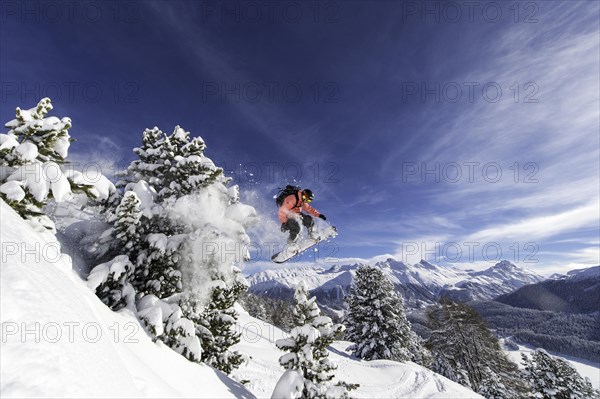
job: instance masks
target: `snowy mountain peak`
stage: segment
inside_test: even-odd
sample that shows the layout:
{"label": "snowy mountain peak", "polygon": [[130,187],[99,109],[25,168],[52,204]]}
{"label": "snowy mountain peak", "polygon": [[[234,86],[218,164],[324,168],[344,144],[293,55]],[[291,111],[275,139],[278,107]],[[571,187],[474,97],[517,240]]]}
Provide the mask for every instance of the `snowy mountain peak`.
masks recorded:
{"label": "snowy mountain peak", "polygon": [[511,262],[507,260],[503,260],[493,265],[492,268],[495,269],[511,270],[510,271],[517,269],[521,269],[520,268]]}
{"label": "snowy mountain peak", "polygon": [[356,269],[362,265],[361,263],[353,263],[355,264],[351,264],[343,265],[337,264],[333,266],[327,270],[327,273],[337,273],[345,271],[355,270]]}
{"label": "snowy mountain peak", "polygon": [[425,268],[433,270],[436,270],[438,267],[435,265],[423,259],[422,258],[418,264]]}
{"label": "snowy mountain peak", "polygon": [[409,268],[409,266],[402,262],[392,258],[389,258],[384,261],[378,262],[374,265],[383,268],[390,268],[388,269],[404,272]]}
{"label": "snowy mountain peak", "polygon": [[544,280],[546,278],[530,270],[522,268],[507,260],[502,261],[497,263],[493,266],[487,269],[470,273],[471,276],[481,278],[501,278],[506,280],[511,283],[516,283],[518,286],[513,289],[515,289],[525,284],[530,284],[539,282]]}

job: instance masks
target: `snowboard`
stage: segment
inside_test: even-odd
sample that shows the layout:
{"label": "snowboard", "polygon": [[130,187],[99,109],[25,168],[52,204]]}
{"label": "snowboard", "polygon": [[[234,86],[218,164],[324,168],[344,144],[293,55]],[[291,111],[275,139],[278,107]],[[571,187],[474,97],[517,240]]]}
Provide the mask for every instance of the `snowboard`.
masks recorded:
{"label": "snowboard", "polygon": [[274,254],[271,258],[274,263],[283,263],[302,253],[308,249],[316,245],[320,242],[337,236],[337,230],[335,226],[329,226],[317,232],[319,237],[313,239],[308,237],[300,240],[298,242],[290,244],[286,244],[281,252]]}

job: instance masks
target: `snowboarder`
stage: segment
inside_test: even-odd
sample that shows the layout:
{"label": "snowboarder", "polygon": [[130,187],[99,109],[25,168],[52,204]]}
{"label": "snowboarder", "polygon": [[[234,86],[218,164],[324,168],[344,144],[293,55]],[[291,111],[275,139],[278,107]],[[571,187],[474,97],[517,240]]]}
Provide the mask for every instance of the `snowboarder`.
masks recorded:
{"label": "snowboarder", "polygon": [[[314,228],[314,221],[313,217],[318,217],[326,221],[326,216],[308,204],[314,200],[314,193],[309,189],[301,189],[298,187],[289,186],[284,189],[277,202],[279,203],[278,217],[281,223],[281,232],[289,231],[288,243],[293,243],[297,241],[301,228],[300,223],[308,229],[310,239],[316,239]],[[309,214],[303,214],[302,211],[304,211]]]}

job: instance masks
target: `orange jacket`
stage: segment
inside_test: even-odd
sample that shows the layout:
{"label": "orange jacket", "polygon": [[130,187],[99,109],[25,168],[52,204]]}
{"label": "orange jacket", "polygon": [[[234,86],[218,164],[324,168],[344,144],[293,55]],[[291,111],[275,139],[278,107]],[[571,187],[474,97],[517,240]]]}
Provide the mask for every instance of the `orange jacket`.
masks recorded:
{"label": "orange jacket", "polygon": [[319,217],[320,213],[314,208],[309,205],[309,204],[302,200],[302,192],[298,191],[295,195],[293,194],[286,197],[282,205],[279,209],[278,213],[278,217],[281,223],[286,223],[291,212],[298,214],[300,214],[303,210],[311,215],[315,217]]}

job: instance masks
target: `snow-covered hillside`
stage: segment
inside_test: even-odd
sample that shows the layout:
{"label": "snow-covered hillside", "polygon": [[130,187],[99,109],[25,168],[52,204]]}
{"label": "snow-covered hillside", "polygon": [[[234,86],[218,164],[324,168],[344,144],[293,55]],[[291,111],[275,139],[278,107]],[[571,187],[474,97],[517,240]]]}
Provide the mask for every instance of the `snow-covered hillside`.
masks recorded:
{"label": "snow-covered hillside", "polygon": [[[336,378],[347,382],[360,384],[359,388],[351,392],[352,397],[365,398],[481,398],[481,396],[466,388],[412,362],[401,363],[387,360],[363,361],[351,357],[347,349],[352,343],[344,341],[336,341],[330,348],[329,358],[337,364]],[[269,397],[284,369],[279,365],[278,358],[284,353],[275,347],[275,341],[286,336],[285,332],[265,322],[250,316],[238,306],[240,314],[239,322],[242,334],[242,341],[234,347],[250,356],[249,362],[234,373],[240,380],[246,379],[250,381],[246,387],[259,398]]]}
{"label": "snow-covered hillside", "polygon": [[[513,291],[525,285],[543,281],[545,278],[532,271],[521,268],[507,261],[503,261],[483,271],[468,271],[448,266],[439,266],[423,260],[413,265],[390,258],[384,261],[375,263],[402,293],[407,306],[416,307],[433,302],[441,295],[463,300],[488,300]],[[356,270],[362,264],[357,263],[348,265],[335,265],[328,269],[317,266],[308,266],[261,271],[248,277],[253,292],[272,297],[279,297],[290,295],[291,289],[299,280],[305,280],[312,292],[322,304],[334,308],[340,308],[343,298],[348,292]]]}
{"label": "snow-covered hillside", "polygon": [[154,344],[134,315],[125,310],[116,313],[109,310],[74,272],[71,257],[60,253],[61,247],[52,234],[34,229],[18,216],[4,201],[0,200],[2,267],[0,278],[2,338],[0,354],[1,367],[0,390],[2,397],[205,397],[209,398],[254,397],[243,386],[211,367],[190,362],[160,342]]}
{"label": "snow-covered hillside", "polygon": [[[233,374],[239,380],[248,380],[246,387],[211,367],[190,362],[160,342],[154,343],[132,313],[126,309],[114,313],[101,302],[74,270],[72,259],[53,235],[23,220],[0,199],[0,213],[2,220],[2,235],[1,314],[2,330],[0,391],[3,397],[183,397],[238,398],[269,397],[283,371],[277,360],[283,354],[275,345],[275,340],[285,335],[280,329],[250,316],[240,307],[239,329],[244,334],[236,348],[250,356],[250,361]],[[332,346],[330,356],[339,366],[337,378],[362,385],[352,396],[361,397],[480,398],[474,392],[413,363],[399,363],[391,361],[361,361],[351,357],[346,350],[350,343],[339,341]],[[81,270],[87,269],[84,265],[74,265]]]}

